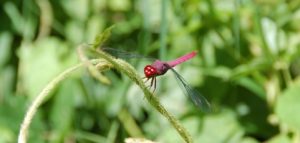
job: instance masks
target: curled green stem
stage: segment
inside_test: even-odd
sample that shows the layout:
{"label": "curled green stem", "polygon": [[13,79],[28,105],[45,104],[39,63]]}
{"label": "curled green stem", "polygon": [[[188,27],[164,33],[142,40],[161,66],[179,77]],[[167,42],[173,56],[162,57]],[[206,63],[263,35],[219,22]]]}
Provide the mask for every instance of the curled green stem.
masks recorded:
{"label": "curled green stem", "polygon": [[[49,93],[55,89],[60,82],[67,78],[70,74],[85,65],[83,64],[85,63],[81,63],[79,64],[74,66],[66,70],[60,74],[49,83],[47,85],[39,94],[33,101],[30,106],[26,113],[26,114],[20,128],[18,139],[18,143],[25,143],[27,142],[27,138],[29,127],[34,116],[36,112],[39,107],[43,102],[50,94]],[[102,68],[106,68],[111,64],[106,63],[106,61],[98,59],[94,59],[96,60],[91,60],[89,61],[95,65],[100,65],[98,64],[102,63]]]}
{"label": "curled green stem", "polygon": [[95,67],[92,63],[91,64],[89,60],[84,53],[84,46],[79,46],[77,49],[77,51],[79,58],[81,61],[87,68],[90,74],[95,78],[101,82],[106,84],[110,84],[111,83],[109,79],[102,74],[100,73],[102,72],[98,72],[97,65]]}
{"label": "curled green stem", "polygon": [[[165,116],[186,142],[191,143],[192,139],[191,137],[184,127],[180,124],[178,120],[171,115],[160,103],[157,97],[153,95],[146,86],[141,78],[136,71],[131,65],[124,61],[113,57],[101,51],[96,50],[94,49],[90,49],[104,59],[89,60],[88,62],[95,66],[98,70],[102,71],[107,69],[113,67],[122,73],[124,73],[131,79],[141,88],[144,93],[146,98],[151,105],[164,116]],[[68,77],[71,73],[84,66],[87,66],[87,61],[83,59],[83,62],[68,69],[63,72],[51,81],[39,94],[34,100],[27,111],[23,121],[19,132],[18,141],[20,143],[26,143],[27,141],[28,130],[32,120],[37,110],[44,100],[46,98],[50,95],[49,93],[56,88],[59,83]],[[83,46],[85,45],[80,45]]]}

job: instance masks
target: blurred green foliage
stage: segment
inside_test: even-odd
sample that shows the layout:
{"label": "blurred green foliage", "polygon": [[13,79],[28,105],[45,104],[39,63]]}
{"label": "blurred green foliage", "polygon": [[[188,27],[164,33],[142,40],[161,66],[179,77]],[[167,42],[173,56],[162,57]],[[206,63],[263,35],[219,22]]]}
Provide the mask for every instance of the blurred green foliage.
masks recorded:
{"label": "blurred green foliage", "polygon": [[[300,70],[300,1],[242,0],[194,0],[190,1],[178,0],[171,1],[147,0],[64,0],[60,1],[50,0],[25,1],[17,0],[2,0],[0,12],[1,21],[0,32],[0,142],[9,143],[16,142],[19,128],[25,113],[31,102],[48,82],[65,69],[79,62],[76,49],[80,43],[92,43],[93,39],[106,28],[115,25],[110,37],[104,46],[130,51],[166,60],[172,59],[193,50],[199,51],[198,57],[184,64],[178,66],[177,70],[212,103],[214,112],[210,114],[204,114],[198,111],[183,94],[177,84],[169,73],[160,78],[156,93],[168,110],[180,120],[191,134],[195,142],[216,143],[232,142],[241,143],[254,143],[258,142],[279,143],[300,142]],[[142,93],[133,82],[114,71],[109,71],[104,74],[113,82],[109,85],[105,85],[92,78],[86,70],[82,70],[61,84],[46,101],[35,116],[29,132],[29,142],[123,142],[126,137],[144,137],[152,140],[164,142],[179,142],[183,141],[170,124],[143,99]],[[150,62],[141,60],[133,63],[142,75],[144,65]]]}

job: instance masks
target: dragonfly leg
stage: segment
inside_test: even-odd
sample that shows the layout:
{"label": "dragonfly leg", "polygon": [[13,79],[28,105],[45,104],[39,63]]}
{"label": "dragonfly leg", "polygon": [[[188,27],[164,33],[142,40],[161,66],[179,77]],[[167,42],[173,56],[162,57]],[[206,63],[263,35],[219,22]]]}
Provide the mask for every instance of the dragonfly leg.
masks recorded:
{"label": "dragonfly leg", "polygon": [[[151,79],[150,85],[146,87],[148,87],[151,91],[152,86],[153,88],[153,94],[155,92],[156,88],[156,77],[150,77],[152,78],[147,78],[147,81],[146,79],[145,83],[150,80],[148,79]],[[145,78],[146,78],[146,77],[145,76]]]}
{"label": "dragonfly leg", "polygon": [[155,78],[153,78],[155,77],[151,78],[151,82],[150,86],[153,87],[153,82]]}
{"label": "dragonfly leg", "polygon": [[152,77],[150,86],[153,87],[153,92],[152,92],[153,94],[156,88],[156,77]]}
{"label": "dragonfly leg", "polygon": [[154,77],[154,87],[153,94],[155,92],[156,88],[156,77]]}

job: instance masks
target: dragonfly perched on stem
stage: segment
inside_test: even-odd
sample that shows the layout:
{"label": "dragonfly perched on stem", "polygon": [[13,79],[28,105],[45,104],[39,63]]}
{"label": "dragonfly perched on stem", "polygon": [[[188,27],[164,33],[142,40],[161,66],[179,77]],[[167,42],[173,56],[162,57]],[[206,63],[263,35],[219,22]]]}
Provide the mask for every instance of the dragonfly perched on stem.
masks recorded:
{"label": "dragonfly perched on stem", "polygon": [[[178,58],[174,60],[168,61],[161,61],[157,59],[150,65],[146,65],[144,68],[144,72],[146,80],[145,82],[151,80],[150,87],[154,88],[153,92],[155,91],[156,87],[156,77],[159,76],[164,75],[167,71],[171,70],[174,74],[177,80],[181,86],[184,90],[186,95],[191,99],[195,106],[196,106],[205,112],[210,112],[211,110],[210,104],[206,99],[205,97],[201,95],[198,91],[191,87],[188,83],[174,68],[176,66],[195,57],[197,53],[198,52],[194,51],[190,53],[189,53]],[[104,48],[100,50],[102,50],[118,57],[118,55],[127,56],[130,58],[140,58],[144,56],[142,56],[128,53],[128,52],[123,51],[119,51],[115,49],[108,48]],[[151,58],[146,58],[149,59],[153,59]]]}

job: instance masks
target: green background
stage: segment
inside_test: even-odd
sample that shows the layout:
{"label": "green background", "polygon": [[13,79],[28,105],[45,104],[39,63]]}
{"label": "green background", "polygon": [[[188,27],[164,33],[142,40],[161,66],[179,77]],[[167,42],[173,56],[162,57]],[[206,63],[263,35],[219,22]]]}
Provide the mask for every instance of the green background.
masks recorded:
{"label": "green background", "polygon": [[[300,1],[244,0],[172,0],[50,0],[0,0],[0,8],[0,143],[16,143],[20,126],[26,111],[32,101],[45,86],[62,71],[80,62],[76,50],[79,44],[84,43],[91,44],[96,36],[109,26],[114,25],[111,37],[105,42],[105,46],[164,60],[174,59],[186,53],[196,50],[198,54],[195,58],[176,67],[176,70],[212,104],[213,112],[206,114],[197,109],[184,94],[170,72],[158,78],[158,86],[155,92],[164,106],[186,127],[196,143],[255,143],[259,142],[278,143],[296,143],[300,141]],[[59,84],[38,110],[30,127],[29,136],[29,143],[56,142],[122,142],[129,137],[140,137],[155,141],[166,142],[184,142],[167,120],[152,107],[143,96],[142,91],[130,79],[113,69],[103,73],[112,81],[110,85],[99,83],[85,70],[81,70]],[[128,59],[143,77],[143,67],[152,61]]]}

